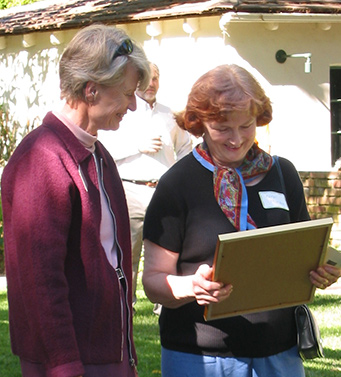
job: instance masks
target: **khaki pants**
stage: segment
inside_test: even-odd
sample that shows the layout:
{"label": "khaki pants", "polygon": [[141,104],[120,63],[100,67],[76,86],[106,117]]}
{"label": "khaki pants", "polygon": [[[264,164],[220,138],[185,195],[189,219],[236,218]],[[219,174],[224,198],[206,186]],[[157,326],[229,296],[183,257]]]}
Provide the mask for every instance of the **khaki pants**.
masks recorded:
{"label": "khaki pants", "polygon": [[123,181],[123,185],[125,190],[127,200],[130,222],[132,250],[132,259],[133,281],[133,304],[136,304],[136,291],[138,270],[143,246],[143,224],[146,211],[155,189],[155,188],[150,187],[126,181]]}

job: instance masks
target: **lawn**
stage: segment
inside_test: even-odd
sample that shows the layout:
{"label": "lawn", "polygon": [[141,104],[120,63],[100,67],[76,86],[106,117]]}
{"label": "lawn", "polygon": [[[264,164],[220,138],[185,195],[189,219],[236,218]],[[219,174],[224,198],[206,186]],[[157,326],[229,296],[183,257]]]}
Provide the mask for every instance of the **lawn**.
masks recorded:
{"label": "lawn", "polygon": [[[314,303],[309,305],[318,321],[323,339],[325,355],[325,359],[317,359],[304,363],[306,372],[306,377],[339,377],[341,373],[341,317],[340,313],[341,303],[341,296],[333,294],[321,294],[317,293],[315,297]],[[138,288],[138,302],[136,307],[137,311],[134,317],[134,328],[135,342],[139,359],[139,377],[146,377],[161,376],[160,365],[160,346],[158,330],[158,317],[152,313],[153,305],[149,302],[144,293],[140,281]],[[8,333],[8,319],[6,295],[6,291],[0,291],[0,365],[1,377],[21,377],[19,362],[17,358],[11,354]]]}

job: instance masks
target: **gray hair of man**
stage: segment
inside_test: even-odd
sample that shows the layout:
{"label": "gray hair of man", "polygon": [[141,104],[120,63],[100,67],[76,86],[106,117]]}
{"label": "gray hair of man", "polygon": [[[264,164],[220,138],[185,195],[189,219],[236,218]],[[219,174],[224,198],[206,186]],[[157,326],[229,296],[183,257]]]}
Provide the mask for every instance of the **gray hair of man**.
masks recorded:
{"label": "gray hair of man", "polygon": [[154,69],[158,76],[160,76],[159,68],[158,67],[155,63],[151,62],[148,63],[150,63],[150,67],[153,69]]}
{"label": "gray hair of man", "polygon": [[84,100],[84,88],[89,81],[108,86],[120,85],[124,80],[124,73],[129,62],[136,68],[139,78],[138,88],[144,90],[148,85],[150,77],[150,67],[144,51],[137,43],[132,40],[133,49],[131,53],[117,56],[113,59],[115,53],[124,41],[130,38],[124,31],[113,26],[108,26],[100,24],[94,24],[80,30],[72,39],[63,53],[59,65],[60,86],[61,92],[61,98],[66,100],[70,104],[75,102]]}

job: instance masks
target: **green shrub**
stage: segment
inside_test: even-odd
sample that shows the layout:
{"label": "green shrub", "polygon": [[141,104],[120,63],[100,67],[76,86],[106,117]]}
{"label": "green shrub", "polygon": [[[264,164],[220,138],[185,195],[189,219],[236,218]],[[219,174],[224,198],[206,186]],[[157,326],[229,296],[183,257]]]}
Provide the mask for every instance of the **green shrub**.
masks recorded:
{"label": "green shrub", "polygon": [[0,0],[0,9],[7,9],[16,6],[24,5],[34,3],[41,0]]}
{"label": "green shrub", "polygon": [[18,131],[20,126],[19,126],[18,122],[12,122],[10,119],[9,113],[6,106],[4,104],[0,104],[0,168],[3,168],[13,152],[16,146],[17,138]]}
{"label": "green shrub", "polygon": [[3,234],[2,217],[2,210],[1,197],[0,200],[0,274],[3,274],[4,272],[4,249]]}

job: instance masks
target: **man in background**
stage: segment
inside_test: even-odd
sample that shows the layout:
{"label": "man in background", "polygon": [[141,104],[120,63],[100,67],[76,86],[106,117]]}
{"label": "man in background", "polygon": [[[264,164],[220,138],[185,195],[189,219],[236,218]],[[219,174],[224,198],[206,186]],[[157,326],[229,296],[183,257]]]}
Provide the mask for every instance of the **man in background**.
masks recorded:
{"label": "man in background", "polygon": [[148,88],[144,91],[136,91],[136,97],[137,107],[136,111],[127,113],[121,122],[120,127],[115,133],[114,139],[109,133],[99,133],[99,138],[115,159],[124,187],[128,204],[131,231],[133,275],[133,303],[136,304],[136,290],[138,269],[143,243],[142,237],[143,225],[146,210],[159,179],[175,162],[183,157],[193,149],[190,135],[179,127],[176,123],[171,109],[157,102],[156,97],[159,87],[159,68],[154,64],[150,62],[151,76]]}

